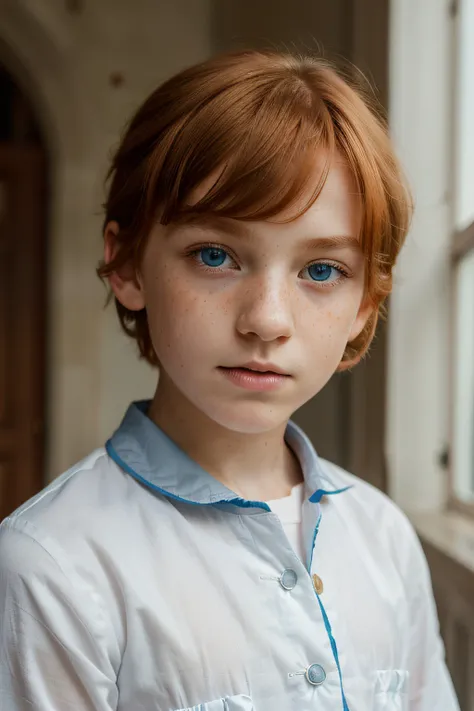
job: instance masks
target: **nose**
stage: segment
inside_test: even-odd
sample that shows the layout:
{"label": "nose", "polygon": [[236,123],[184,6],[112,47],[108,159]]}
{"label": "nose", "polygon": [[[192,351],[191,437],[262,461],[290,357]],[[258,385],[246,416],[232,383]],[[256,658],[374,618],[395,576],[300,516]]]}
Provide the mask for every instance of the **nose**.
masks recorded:
{"label": "nose", "polygon": [[245,293],[241,301],[237,322],[237,331],[244,336],[253,335],[266,342],[290,338],[294,332],[294,321],[289,284],[284,283],[284,279],[273,276],[264,278],[255,278],[254,283],[246,285]]}

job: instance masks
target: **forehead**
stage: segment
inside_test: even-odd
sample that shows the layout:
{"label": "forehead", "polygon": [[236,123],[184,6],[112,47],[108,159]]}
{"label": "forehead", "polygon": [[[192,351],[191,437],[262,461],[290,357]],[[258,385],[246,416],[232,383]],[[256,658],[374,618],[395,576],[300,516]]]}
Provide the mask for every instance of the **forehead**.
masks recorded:
{"label": "forehead", "polygon": [[[344,162],[340,161],[333,164],[329,171],[327,178],[320,194],[315,201],[298,219],[299,224],[311,224],[320,233],[324,235],[337,234],[351,234],[358,237],[361,228],[362,220],[362,203],[360,194],[357,188],[356,182],[349,168]],[[290,209],[303,209],[311,195],[313,186],[309,186],[307,194]]]}
{"label": "forehead", "polygon": [[[318,161],[303,193],[275,217],[266,219],[267,223],[285,224],[291,229],[304,228],[315,236],[348,235],[359,236],[362,220],[362,200],[353,175],[346,162],[341,157],[336,156],[330,167],[323,187],[316,200],[307,208],[321,179],[322,161]],[[206,178],[191,194],[187,205],[191,207],[204,198],[223,174],[221,170]],[[202,216],[207,224],[218,224],[217,220],[213,221],[209,216]],[[237,224],[235,231],[239,231]]]}

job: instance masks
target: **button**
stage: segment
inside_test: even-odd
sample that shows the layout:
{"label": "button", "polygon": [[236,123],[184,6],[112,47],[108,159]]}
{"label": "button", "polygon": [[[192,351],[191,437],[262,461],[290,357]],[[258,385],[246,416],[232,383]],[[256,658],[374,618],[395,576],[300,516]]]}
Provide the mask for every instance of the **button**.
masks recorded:
{"label": "button", "polygon": [[313,574],[312,577],[313,582],[313,586],[317,594],[320,595],[323,593],[324,589],[323,581],[322,580],[317,574]]}
{"label": "button", "polygon": [[321,665],[317,664],[313,664],[308,667],[305,673],[306,678],[309,683],[316,686],[321,684],[326,680],[326,675],[325,671]]}
{"label": "button", "polygon": [[295,571],[291,569],[285,569],[281,575],[279,581],[281,586],[286,590],[290,590],[294,589],[297,583],[297,579],[298,579],[297,575]]}

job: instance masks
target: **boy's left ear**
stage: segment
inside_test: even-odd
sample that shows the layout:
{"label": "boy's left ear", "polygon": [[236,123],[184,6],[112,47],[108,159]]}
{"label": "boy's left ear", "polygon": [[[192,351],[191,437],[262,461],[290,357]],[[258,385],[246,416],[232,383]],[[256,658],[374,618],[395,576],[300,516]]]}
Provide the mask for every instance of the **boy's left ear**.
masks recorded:
{"label": "boy's left ear", "polygon": [[[139,311],[145,308],[145,300],[142,286],[137,276],[136,271],[133,265],[125,265],[117,271],[115,271],[108,277],[111,288],[115,296],[122,305],[129,310],[134,311]],[[112,221],[107,224],[104,233],[104,260],[107,265],[113,260],[117,252],[118,245],[117,240],[120,229],[117,222]]]}
{"label": "boy's left ear", "polygon": [[356,339],[362,332],[367,323],[368,320],[375,309],[375,307],[371,299],[367,296],[362,302],[361,304],[355,320],[352,326],[348,340],[348,344]]}

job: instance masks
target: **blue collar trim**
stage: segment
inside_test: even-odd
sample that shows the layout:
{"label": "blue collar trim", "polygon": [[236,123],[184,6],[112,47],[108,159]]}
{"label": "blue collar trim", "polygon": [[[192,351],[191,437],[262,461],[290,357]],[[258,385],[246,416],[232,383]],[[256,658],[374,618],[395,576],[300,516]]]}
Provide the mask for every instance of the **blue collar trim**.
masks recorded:
{"label": "blue collar trim", "polygon": [[[248,501],[240,497],[213,477],[183,451],[158,427],[148,418],[147,413],[150,401],[140,401],[130,405],[120,426],[106,444],[106,449],[109,455],[122,469],[149,488],[174,500],[197,505],[211,505],[221,503],[228,503],[244,508],[259,508],[265,511],[271,511],[266,502]],[[350,487],[339,489],[335,487],[322,467],[321,463],[310,441],[297,425],[290,421],[285,434],[286,441],[300,461],[304,477],[306,492],[314,492],[309,497],[310,503],[319,503],[322,497],[344,492]]]}

